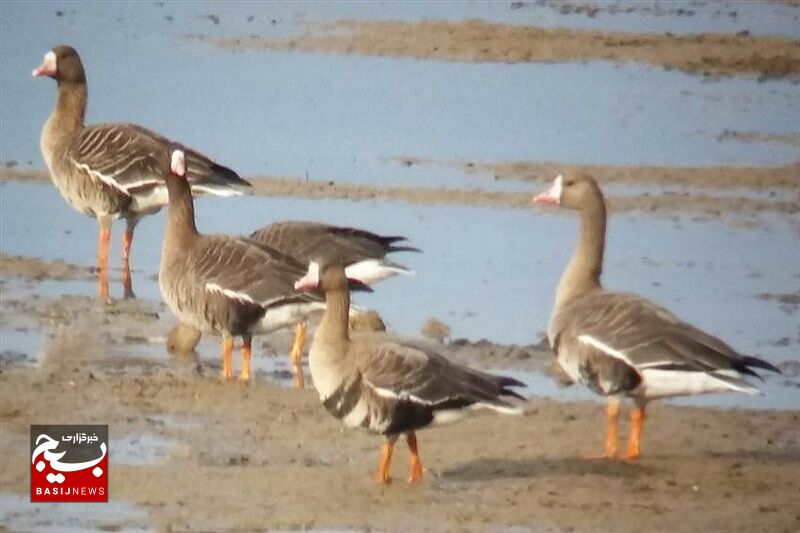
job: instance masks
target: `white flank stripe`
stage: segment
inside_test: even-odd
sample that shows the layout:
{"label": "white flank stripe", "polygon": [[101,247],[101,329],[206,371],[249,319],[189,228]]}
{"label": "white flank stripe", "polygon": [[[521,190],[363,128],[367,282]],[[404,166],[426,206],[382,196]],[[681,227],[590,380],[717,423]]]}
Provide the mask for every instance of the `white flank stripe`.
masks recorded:
{"label": "white flank stripe", "polygon": [[433,422],[436,424],[447,424],[458,420],[462,418],[466,415],[466,411],[459,409],[446,409],[444,410],[440,410],[435,412],[433,416],[434,418]]}
{"label": "white flank stripe", "polygon": [[522,415],[524,412],[524,408],[521,406],[501,406],[493,404],[485,403],[477,403],[470,407],[473,409],[489,409],[503,414],[512,415]]}
{"label": "white flank stripe", "polygon": [[130,196],[130,193],[117,182],[112,176],[106,175],[92,169],[86,164],[77,163],[76,161],[72,160],[73,164],[74,164],[80,169],[86,172],[91,176],[112,187],[118,190],[127,196]]}
{"label": "white flank stripe", "polygon": [[326,305],[322,302],[304,302],[302,303],[286,303],[270,307],[260,322],[257,329],[258,333],[268,333],[292,326],[307,319],[312,314],[324,311]]}
{"label": "white flank stripe", "polygon": [[132,189],[147,185],[163,185],[163,181],[155,179],[145,179],[134,182],[128,183],[126,185],[126,192],[128,189]]}
{"label": "white flank stripe", "polygon": [[637,368],[641,370],[646,369],[650,369],[655,368],[673,363],[673,361],[664,360],[666,361],[654,361],[638,365]]}
{"label": "white flank stripe", "polygon": [[434,405],[439,402],[428,401],[405,392],[398,393],[389,389],[378,387],[367,380],[363,378],[363,383],[367,384],[378,396],[389,399],[402,400],[408,400],[423,405],[428,405],[426,406]]}
{"label": "white flank stripe", "polygon": [[[368,407],[366,402],[362,396],[353,409],[343,417],[343,421],[347,426],[355,428],[361,426],[368,414]],[[341,406],[337,406],[339,409]]]}
{"label": "white flank stripe", "polygon": [[148,212],[160,208],[168,203],[168,192],[165,186],[157,186],[136,193],[131,196],[131,210],[135,212]]}
{"label": "white flank stripe", "polygon": [[240,292],[222,288],[222,287],[214,283],[207,283],[205,287],[207,290],[220,293],[230,298],[237,300],[254,304],[258,304],[255,300],[245,293]]}
{"label": "white flank stripe", "polygon": [[626,354],[609,346],[601,341],[589,335],[584,334],[578,336],[578,340],[582,343],[593,347],[601,351],[610,356],[622,361],[630,366],[635,368],[636,366],[628,357]]}

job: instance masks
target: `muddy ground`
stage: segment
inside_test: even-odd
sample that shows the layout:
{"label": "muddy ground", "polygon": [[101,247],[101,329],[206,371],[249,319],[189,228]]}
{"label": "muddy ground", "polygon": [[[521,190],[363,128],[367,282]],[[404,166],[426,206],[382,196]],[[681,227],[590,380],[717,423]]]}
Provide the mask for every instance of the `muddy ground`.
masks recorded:
{"label": "muddy ground", "polygon": [[479,20],[402,22],[397,21],[340,20],[333,22],[308,23],[306,32],[286,38],[265,38],[258,36],[216,38],[194,34],[190,39],[234,50],[286,50],[308,52],[322,52],[454,61],[519,63],[526,62],[611,61],[620,63],[633,62],[708,76],[742,76],[769,79],[783,78],[800,79],[800,45],[796,40],[775,36],[755,36],[748,33],[677,35],[669,33],[631,33],[565,29],[552,29],[494,23]]}
{"label": "muddy ground", "polygon": [[[55,421],[111,424],[110,500],[130,502],[147,513],[147,525],[163,530],[245,530],[331,528],[415,531],[519,529],[523,531],[674,531],[672,520],[680,516],[682,530],[798,531],[800,524],[800,411],[722,410],[653,404],[644,440],[644,459],[635,463],[582,459],[602,448],[603,412],[601,403],[530,398],[524,417],[480,413],[456,424],[424,431],[419,439],[427,476],[420,487],[405,484],[407,457],[403,446],[397,447],[392,486],[380,487],[371,479],[381,439],[359,431],[346,430],[321,407],[313,389],[295,390],[285,387],[288,375],[259,371],[251,385],[218,382],[218,360],[166,354],[162,343],[173,321],[161,303],[144,300],[116,301],[109,306],[84,296],[44,296],[37,285],[49,275],[85,279],[82,267],[3,255],[0,327],[45,337],[28,352],[3,352],[0,362],[0,450],[6,466],[0,472],[2,491],[24,495],[29,491],[28,425]],[[442,349],[452,358],[486,368],[552,370],[552,360],[544,346],[513,346],[455,341]],[[285,334],[258,339],[257,358],[284,358],[290,338]],[[96,527],[112,531],[140,525],[123,514],[94,522]],[[139,459],[130,461],[120,449],[115,456],[115,441],[129,442]],[[39,523],[58,528],[58,518],[39,517]]]}

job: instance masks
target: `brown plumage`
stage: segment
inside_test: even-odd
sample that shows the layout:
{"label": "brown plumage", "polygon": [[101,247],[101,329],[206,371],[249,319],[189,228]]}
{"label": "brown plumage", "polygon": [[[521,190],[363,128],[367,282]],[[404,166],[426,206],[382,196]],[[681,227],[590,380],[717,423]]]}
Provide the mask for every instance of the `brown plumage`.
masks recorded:
{"label": "brown plumage", "polygon": [[655,398],[716,392],[737,391],[754,394],[759,392],[743,378],[757,375],[750,367],[780,372],[776,367],[758,358],[739,354],[724,342],[679,319],[661,306],[635,295],[604,290],[600,282],[606,234],[606,205],[601,191],[594,178],[581,174],[576,176],[558,177],[550,189],[534,198],[534,203],[550,204],[577,210],[580,216],[580,234],[577,247],[558,284],[554,308],[548,329],[548,337],[560,365],[573,380],[581,382],[596,393],[609,397],[605,457],[615,457],[617,453],[617,436],[618,398],[625,396],[633,398],[637,407],[632,413],[632,427],[626,457],[632,459],[640,457],[640,442],[646,403]]}
{"label": "brown plumage", "polygon": [[169,194],[168,215],[163,244],[159,280],[162,297],[181,322],[204,332],[220,334],[223,340],[222,378],[232,378],[232,359],[233,336],[243,337],[241,380],[250,380],[250,353],[252,335],[266,333],[295,324],[311,313],[324,307],[319,294],[299,294],[293,290],[293,281],[306,270],[303,266],[289,256],[250,239],[232,236],[199,234],[195,224],[193,202],[187,176],[186,160],[182,149],[175,147],[171,150],[170,172],[165,176]]}
{"label": "brown plumage", "polygon": [[[399,236],[385,236],[359,229],[302,221],[283,221],[271,224],[253,232],[250,238],[290,256],[303,265],[307,265],[313,261],[321,263],[339,263],[345,265],[349,277],[359,280],[367,285],[371,285],[399,274],[408,274],[412,272],[404,266],[386,259],[387,254],[403,251],[418,251],[417,249],[400,243],[407,238]],[[304,321],[296,326],[295,337],[290,353],[290,360],[293,367],[295,384],[299,389],[305,385],[302,369],[302,357],[307,326]],[[201,339],[198,332],[195,344]],[[175,328],[188,328],[185,324]]]}
{"label": "brown plumage", "polygon": [[[108,298],[107,263],[111,223],[118,218],[124,218],[127,224],[123,240],[123,277],[125,297],[133,296],[130,274],[129,255],[135,226],[142,217],[156,212],[168,201],[163,177],[164,157],[170,142],[160,135],[134,124],[102,124],[86,126],[84,120],[88,94],[85,72],[78,53],[70,46],[58,46],[46,54],[42,65],[33,71],[33,75],[51,77],[58,82],[58,97],[55,107],[42,130],[40,146],[52,180],[64,199],[76,210],[97,219],[99,228],[98,259],[99,282],[98,291],[104,300]],[[187,150],[191,171],[189,181],[194,191],[226,196],[242,193],[240,188],[250,185],[231,170],[192,150]]]}
{"label": "brown plumage", "polygon": [[[419,250],[399,243],[407,239],[401,236],[383,236],[367,231],[349,227],[342,227],[306,221],[284,221],[271,224],[252,233],[251,238],[291,255],[304,264],[314,261],[321,263],[339,263],[349,267],[362,262],[373,262],[369,267],[364,267],[358,279],[364,283],[371,284],[397,274],[410,272],[406,267],[386,260],[386,255],[394,252]],[[348,275],[354,274],[352,267]]]}
{"label": "brown plumage", "polygon": [[510,389],[524,384],[512,378],[492,375],[452,363],[437,353],[424,348],[372,338],[351,339],[348,332],[348,316],[350,304],[350,292],[344,266],[334,264],[321,266],[311,262],[308,273],[294,285],[300,290],[320,289],[325,292],[326,310],[312,341],[309,357],[311,374],[323,405],[335,416],[351,427],[360,427],[385,437],[377,478],[382,484],[389,481],[389,469],[394,442],[401,435],[405,435],[412,455],[409,483],[421,482],[422,466],[419,458],[415,432],[435,422],[445,422],[457,418],[468,408],[484,407],[507,413],[522,412],[516,403],[523,398]]}

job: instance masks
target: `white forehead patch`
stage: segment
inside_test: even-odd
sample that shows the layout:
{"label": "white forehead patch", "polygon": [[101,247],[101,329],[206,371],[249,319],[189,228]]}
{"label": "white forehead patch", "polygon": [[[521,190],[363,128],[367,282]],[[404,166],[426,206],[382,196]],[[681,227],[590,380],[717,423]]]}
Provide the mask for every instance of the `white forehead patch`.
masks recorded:
{"label": "white forehead patch", "polygon": [[181,150],[177,149],[172,152],[171,159],[171,171],[175,174],[182,177],[185,173],[185,153]]}
{"label": "white forehead patch", "polygon": [[313,277],[311,278],[317,281],[319,280],[319,263],[315,261],[310,261],[308,269],[308,274]]}
{"label": "white forehead patch", "polygon": [[560,174],[555,178],[553,186],[551,190],[551,196],[556,199],[560,199],[563,187],[563,176]]}

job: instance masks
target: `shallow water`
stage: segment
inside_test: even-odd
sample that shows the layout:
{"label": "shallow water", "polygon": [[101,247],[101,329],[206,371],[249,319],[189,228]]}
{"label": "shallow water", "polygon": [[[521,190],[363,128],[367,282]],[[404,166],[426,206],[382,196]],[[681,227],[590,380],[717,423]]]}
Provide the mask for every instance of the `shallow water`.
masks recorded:
{"label": "shallow water", "polygon": [[151,523],[147,511],[136,505],[124,502],[92,503],[31,503],[29,494],[24,496],[16,494],[0,493],[0,523],[6,526],[13,531],[40,531],[83,532],[91,530],[118,531],[156,531],[156,527]]}
{"label": "shallow water", "polygon": [[[201,200],[197,205],[198,227],[204,232],[245,234],[270,221],[298,218],[364,227],[379,232],[404,235],[424,253],[401,253],[393,258],[416,271],[415,276],[402,276],[382,283],[372,295],[358,295],[355,303],[378,310],[389,328],[403,335],[417,335],[423,321],[433,316],[452,326],[452,338],[487,339],[500,343],[529,344],[538,341],[546,327],[554,295],[554,288],[574,244],[577,223],[572,217],[550,210],[518,210],[466,207],[412,205],[400,202],[362,202],[244,197],[225,200]],[[630,214],[611,217],[604,278],[606,287],[635,292],[658,301],[686,320],[720,336],[741,352],[757,354],[774,363],[798,358],[800,323],[797,307],[757,298],[758,294],[796,292],[800,281],[800,269],[796,261],[800,237],[793,228],[777,222],[766,228],[732,228],[721,222],[702,222],[683,217],[660,219]],[[93,263],[96,231],[93,220],[75,215],[50,185],[3,184],[3,252],[87,264]],[[163,212],[140,223],[133,249],[134,289],[140,297],[158,301],[157,275],[164,218]],[[92,296],[96,289],[93,281],[45,281],[37,289],[46,295],[77,294]],[[257,357],[256,370],[279,382],[289,378],[285,357]],[[200,350],[203,360],[217,364],[217,347],[211,341]],[[113,235],[111,264],[118,262],[119,226]],[[159,343],[149,348],[153,362],[164,360],[163,350]],[[112,295],[120,292],[119,282],[112,284]],[[142,349],[137,344],[132,351],[141,358]],[[794,403],[800,405],[796,389]]]}
{"label": "shallow water", "polygon": [[[198,226],[203,232],[245,234],[269,222],[295,218],[358,226],[382,233],[404,235],[424,253],[398,253],[393,258],[413,269],[417,275],[397,277],[380,285],[374,295],[358,295],[357,303],[380,310],[389,326],[404,334],[413,333],[427,317],[438,317],[453,326],[453,337],[486,338],[505,343],[530,343],[546,326],[556,283],[575,242],[576,219],[551,210],[514,210],[472,207],[426,206],[389,202],[243,197],[225,200],[203,199],[197,205]],[[758,294],[796,291],[800,272],[795,260],[799,235],[790,227],[776,223],[767,228],[732,228],[720,222],[699,222],[683,217],[661,219],[629,214],[611,217],[605,279],[607,286],[641,293],[660,302],[687,319],[718,333],[744,351],[774,353],[778,358],[790,355],[791,348],[769,347],[767,343],[784,337],[798,339],[797,316],[774,302],[757,299]],[[3,190],[3,252],[92,265],[95,251],[95,224],[91,219],[76,216],[49,185],[5,184]],[[134,288],[140,297],[158,300],[157,275],[164,218],[161,213],[139,224],[133,250]],[[45,293],[94,294],[94,282],[42,282]],[[111,265],[118,263],[120,223],[112,237]]]}

